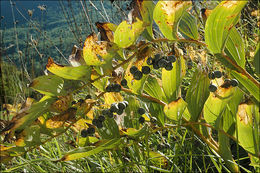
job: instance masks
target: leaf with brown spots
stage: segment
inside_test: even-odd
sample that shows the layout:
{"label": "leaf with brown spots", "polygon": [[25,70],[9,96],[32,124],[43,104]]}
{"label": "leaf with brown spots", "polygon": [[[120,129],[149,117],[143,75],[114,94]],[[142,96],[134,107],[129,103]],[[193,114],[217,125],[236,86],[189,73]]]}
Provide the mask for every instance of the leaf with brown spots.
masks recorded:
{"label": "leaf with brown spots", "polygon": [[166,115],[169,119],[177,121],[181,119],[183,113],[187,105],[187,104],[181,97],[177,99],[178,100],[173,101],[164,107],[164,111]]}
{"label": "leaf with brown spots", "polygon": [[98,30],[101,34],[101,41],[105,41],[112,42],[114,41],[113,31],[114,33],[115,31],[117,27],[118,26],[112,23],[104,23],[96,22],[96,26]]}

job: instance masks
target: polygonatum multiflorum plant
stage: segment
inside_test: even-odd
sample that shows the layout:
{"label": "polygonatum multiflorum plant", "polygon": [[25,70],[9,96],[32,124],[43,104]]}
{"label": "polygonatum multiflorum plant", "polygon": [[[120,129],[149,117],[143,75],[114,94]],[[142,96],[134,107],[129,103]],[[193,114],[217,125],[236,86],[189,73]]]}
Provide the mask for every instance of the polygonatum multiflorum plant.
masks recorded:
{"label": "polygonatum multiflorum plant", "polygon": [[[6,162],[15,157],[31,151],[41,145],[69,131],[73,132],[75,139],[75,149],[66,153],[54,162],[63,162],[91,156],[98,153],[136,145],[141,141],[148,141],[150,135],[161,129],[166,130],[182,126],[193,132],[198,137],[217,155],[222,159],[230,171],[239,172],[239,165],[233,158],[230,148],[231,139],[241,146],[248,153],[253,167],[259,171],[259,103],[260,99],[259,86],[259,64],[255,63],[254,72],[249,74],[246,70],[245,44],[237,27],[241,11],[247,3],[246,1],[222,1],[208,14],[203,27],[199,26],[192,12],[193,8],[191,1],[159,1],[155,4],[151,1],[134,0],[135,6],[129,15],[129,19],[122,22],[118,25],[111,23],[96,23],[99,32],[99,36],[94,33],[86,38],[83,48],[75,48],[69,60],[72,65],[68,66],[59,65],[50,57],[46,66],[50,74],[37,77],[29,86],[44,96],[38,101],[33,101],[28,98],[26,105],[12,120],[5,123],[5,127],[1,131],[1,161]],[[164,169],[167,164],[167,159],[159,152],[152,150],[148,145],[143,148],[147,158],[155,157],[148,163]],[[255,62],[259,62],[259,43],[255,53]],[[199,58],[194,58],[194,52],[200,54]],[[190,76],[188,86],[184,81]],[[219,69],[212,65],[219,62]]]}

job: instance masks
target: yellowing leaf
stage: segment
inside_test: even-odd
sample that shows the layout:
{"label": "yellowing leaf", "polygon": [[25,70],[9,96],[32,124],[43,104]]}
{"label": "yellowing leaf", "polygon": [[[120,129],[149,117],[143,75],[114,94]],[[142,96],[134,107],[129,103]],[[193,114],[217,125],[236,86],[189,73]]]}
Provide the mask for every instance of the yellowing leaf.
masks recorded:
{"label": "yellowing leaf", "polygon": [[130,46],[135,43],[135,42],[139,36],[143,31],[145,29],[143,21],[142,21],[137,18],[136,17],[137,21],[131,24],[129,24],[125,21],[121,22],[117,28],[114,35],[114,41],[118,46],[122,48],[126,48]]}
{"label": "yellowing leaf", "polygon": [[175,101],[173,101],[164,107],[164,111],[166,115],[169,119],[177,121],[181,118],[184,111],[187,105],[187,103],[181,98],[179,98]]}
{"label": "yellowing leaf", "polygon": [[69,108],[71,100],[72,100],[72,96],[70,95],[66,95],[68,96],[58,96],[59,99],[52,104],[50,110],[56,112],[63,112],[67,110]]}
{"label": "yellowing leaf", "polygon": [[161,31],[166,38],[170,40],[174,40],[178,38],[177,33],[178,28],[178,24],[183,14],[187,8],[191,6],[192,2],[190,1],[158,1],[156,5],[153,13],[153,17],[156,23],[159,27]]}

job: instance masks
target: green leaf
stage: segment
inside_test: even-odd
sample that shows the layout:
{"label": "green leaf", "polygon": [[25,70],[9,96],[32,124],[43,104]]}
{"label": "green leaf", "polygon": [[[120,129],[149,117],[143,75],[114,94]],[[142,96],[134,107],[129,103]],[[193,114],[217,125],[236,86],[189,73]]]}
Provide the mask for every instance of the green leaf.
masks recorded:
{"label": "green leaf", "polygon": [[113,118],[106,118],[106,119],[103,123],[104,128],[98,129],[98,131],[102,138],[105,139],[119,138],[120,136],[119,130],[118,126],[116,122]]}
{"label": "green leaf", "polygon": [[69,152],[60,159],[59,161],[67,161],[79,159],[84,157],[88,157],[95,154],[99,153],[105,150],[112,149],[118,147],[121,143],[121,139],[119,138],[115,138],[117,139],[107,140],[102,140],[103,144],[99,145],[101,146],[93,147],[85,147],[76,149]]}
{"label": "green leaf", "polygon": [[138,130],[134,128],[129,128],[125,130],[127,131],[122,131],[124,134],[132,138],[138,138],[144,136],[148,131],[148,127],[146,123],[142,128]]}
{"label": "green leaf", "polygon": [[244,103],[239,105],[237,113],[237,122],[238,134],[237,132],[239,144],[247,151],[253,155],[258,157],[260,155],[259,146],[259,140],[260,142],[259,133],[259,123],[260,121],[259,108],[257,105],[250,103]]}
{"label": "green leaf", "polygon": [[183,113],[187,105],[187,103],[181,98],[179,98],[175,101],[173,101],[164,107],[164,111],[166,115],[169,119],[177,121],[181,119]]}
{"label": "green leaf", "polygon": [[180,87],[182,80],[185,74],[185,62],[183,58],[183,57],[180,56],[180,58],[178,58],[176,62],[173,63],[173,69],[170,71],[168,71],[163,68],[162,71],[162,86],[168,101],[169,102],[170,102],[177,99],[179,97]]}
{"label": "green leaf", "polygon": [[156,103],[151,103],[150,110],[149,110],[151,115],[153,116],[151,117],[156,117],[159,123],[159,124],[163,126],[165,121],[165,114],[163,108],[164,108],[163,106]]}
{"label": "green leaf", "polygon": [[87,136],[89,137],[79,137],[78,140],[78,145],[81,147],[87,146],[87,145],[98,142],[100,140],[98,138],[91,136]]}
{"label": "green leaf", "polygon": [[250,80],[245,76],[242,74],[235,71],[231,71],[231,75],[237,79],[241,85],[243,85],[258,102],[260,102],[260,90],[258,86],[256,85]]}
{"label": "green leaf", "polygon": [[225,53],[240,66],[244,68],[245,66],[246,61],[245,60],[245,55],[244,44],[242,38],[242,37],[236,29],[237,28],[232,28],[230,31],[226,44],[226,46]]}
{"label": "green leaf", "polygon": [[253,64],[254,63],[256,73],[259,75],[260,73],[260,52],[259,54],[260,43],[258,43],[255,53],[254,60]]}
{"label": "green leaf", "polygon": [[31,124],[40,116],[46,112],[50,106],[50,105],[57,99],[46,96],[44,98],[37,103],[33,104],[29,110],[27,112],[26,110],[26,115],[19,117],[19,115],[17,119],[12,120],[14,124],[12,128],[11,127],[10,131],[18,130],[16,131],[22,130]]}
{"label": "green leaf", "polygon": [[64,80],[61,78],[55,75],[47,75],[49,76],[44,75],[46,76],[41,76],[36,78],[31,82],[30,87],[39,92],[46,95],[53,96],[62,96],[66,95],[66,91],[64,89]]}
{"label": "green leaf", "polygon": [[129,24],[125,21],[121,22],[117,28],[114,34],[114,41],[118,46],[122,48],[126,48],[130,46],[135,43],[135,42],[140,35],[143,31],[145,29],[144,22],[137,18],[136,17],[137,21],[131,24]]}
{"label": "green leaf", "polygon": [[215,125],[216,127],[218,126],[217,121],[217,120],[222,113],[223,113],[226,108],[227,105],[231,99],[234,95],[235,90],[239,89],[238,88],[230,87],[229,88],[219,87],[215,93],[213,93],[211,92],[206,102],[203,110],[204,112],[204,117],[208,124],[209,123]]}
{"label": "green leaf", "polygon": [[154,77],[150,76],[147,79],[146,83],[145,84],[144,91],[149,95],[160,100],[165,101],[166,101],[166,97],[164,92],[163,92],[161,87],[160,87],[158,79]]}
{"label": "green leaf", "polygon": [[154,19],[160,30],[165,37],[170,40],[175,40],[178,38],[177,33],[178,28],[178,24],[183,14],[187,8],[191,6],[191,1],[158,1],[154,9],[153,16]]}
{"label": "green leaf", "polygon": [[238,22],[238,18],[240,14],[240,12],[243,8],[246,5],[247,1],[222,1],[212,12],[208,18],[206,22],[205,29],[205,41],[208,46],[209,50],[211,51],[215,54],[217,53],[221,53],[227,38],[229,34],[232,29],[236,24]]}
{"label": "green leaf", "polygon": [[197,121],[199,117],[204,106],[204,104],[208,98],[210,93],[208,88],[210,84],[210,81],[208,77],[206,72],[198,68],[196,72],[194,73],[192,78],[191,83],[187,92],[186,98],[186,102],[188,103],[187,107],[191,115],[191,120],[193,121]]}
{"label": "green leaf", "polygon": [[52,58],[50,58],[48,59],[48,63],[46,66],[47,69],[52,73],[58,76],[66,79],[77,80],[82,80],[86,81],[90,80],[91,70],[92,69],[88,66],[81,66],[75,67],[65,66],[59,65],[55,63],[54,62]]}
{"label": "green leaf", "polygon": [[152,28],[153,22],[153,12],[155,5],[153,2],[154,1],[144,1],[138,0],[137,3],[139,7],[140,12],[142,17],[142,20],[146,23],[147,23],[148,26],[146,28],[144,32],[146,34],[144,34],[148,40],[152,40],[153,38],[153,32]]}
{"label": "green leaf", "polygon": [[199,35],[197,27],[197,22],[195,17],[188,12],[185,11],[179,23],[179,30],[184,36],[194,40],[197,40],[199,37]]}
{"label": "green leaf", "polygon": [[227,107],[224,112],[222,116],[223,118],[223,130],[229,134],[232,135],[234,135],[235,129],[235,117],[238,109],[238,105],[239,105],[243,96],[243,94],[240,90],[236,90],[234,91],[234,95],[231,99],[227,106]]}

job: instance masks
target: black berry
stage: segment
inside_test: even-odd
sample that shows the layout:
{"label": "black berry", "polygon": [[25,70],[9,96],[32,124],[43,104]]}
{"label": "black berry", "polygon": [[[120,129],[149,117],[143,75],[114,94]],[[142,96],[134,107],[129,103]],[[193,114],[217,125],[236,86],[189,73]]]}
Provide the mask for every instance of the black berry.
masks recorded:
{"label": "black berry", "polygon": [[93,119],[92,122],[93,125],[97,126],[99,120],[97,119]]}
{"label": "black berry", "polygon": [[125,111],[122,109],[118,109],[116,113],[119,115],[120,115]]}
{"label": "black berry", "polygon": [[208,78],[211,79],[215,79],[215,75],[214,72],[210,72],[208,75]]}
{"label": "black berry", "polygon": [[77,101],[72,101],[71,103],[72,105],[77,103],[75,102]]}
{"label": "black berry", "polygon": [[91,127],[87,129],[89,135],[91,135],[95,133],[95,128],[93,127]]}
{"label": "black berry", "polygon": [[210,92],[215,92],[217,90],[217,86],[213,84],[210,84],[209,89]]}
{"label": "black berry", "polygon": [[156,54],[154,57],[155,61],[159,60],[161,56],[160,54]]}
{"label": "black berry", "polygon": [[99,121],[104,122],[105,121],[105,117],[102,115],[101,114],[98,118]]}
{"label": "black berry", "polygon": [[109,85],[105,88],[106,92],[112,92],[113,90],[112,86],[110,85]]}
{"label": "black berry", "polygon": [[168,61],[172,63],[176,61],[176,57],[173,55],[169,55],[171,56],[167,56],[166,59]]}
{"label": "black berry", "polygon": [[146,62],[147,62],[148,65],[152,65],[153,63],[153,59],[150,57],[149,57]]}
{"label": "black berry", "polygon": [[160,68],[158,64],[158,61],[155,61],[153,64],[153,68],[155,69],[159,69]]}
{"label": "black berry", "polygon": [[138,71],[134,72],[133,76],[135,80],[140,80],[142,78],[143,74],[141,71],[137,70]]}
{"label": "black berry", "polygon": [[162,60],[161,58],[158,62],[159,67],[161,68],[165,68],[168,62],[167,60],[166,62],[166,60],[162,58]]}
{"label": "black berry", "polygon": [[133,74],[139,69],[135,66],[132,66],[130,69],[130,73]]}
{"label": "black berry", "polygon": [[91,95],[88,95],[84,98],[87,99],[91,99],[92,98]]}
{"label": "black berry", "polygon": [[118,102],[118,108],[123,110],[127,107],[126,106],[124,102],[120,102],[119,104]]}
{"label": "black berry", "polygon": [[149,74],[151,70],[149,66],[143,66],[142,69],[142,73],[145,74]]}
{"label": "black berry", "polygon": [[84,103],[84,100],[83,99],[79,99],[78,102],[80,103]]}
{"label": "black berry", "polygon": [[145,122],[145,118],[144,117],[140,117],[139,119],[139,123],[142,124]]}
{"label": "black berry", "polygon": [[103,126],[102,122],[99,120],[98,119],[96,126],[98,128],[102,128]]}
{"label": "black berry", "polygon": [[127,86],[127,80],[125,79],[124,78],[121,82],[122,87],[123,86]]}
{"label": "black berry", "polygon": [[113,91],[116,92],[120,92],[121,90],[121,86],[120,85],[116,83],[117,84],[113,84],[112,88],[113,86]]}
{"label": "black berry", "polygon": [[216,78],[221,78],[222,76],[222,72],[220,71],[214,71],[214,74]]}
{"label": "black berry", "polygon": [[86,137],[90,134],[89,133],[87,129],[83,129],[81,132],[81,136],[85,138]]}
{"label": "black berry", "polygon": [[171,71],[173,68],[173,66],[171,62],[168,62],[165,67],[165,68],[167,71]]}
{"label": "black berry", "polygon": [[231,85],[234,87],[238,86],[239,83],[238,82],[236,79],[232,79],[231,81]]}
{"label": "black berry", "polygon": [[113,112],[117,112],[118,110],[118,105],[115,103],[113,103],[110,108],[110,111]]}
{"label": "black berry", "polygon": [[123,101],[123,102],[125,105],[127,107],[129,103],[127,101]]}
{"label": "black berry", "polygon": [[145,109],[143,108],[138,108],[138,114],[143,115],[145,113]]}

